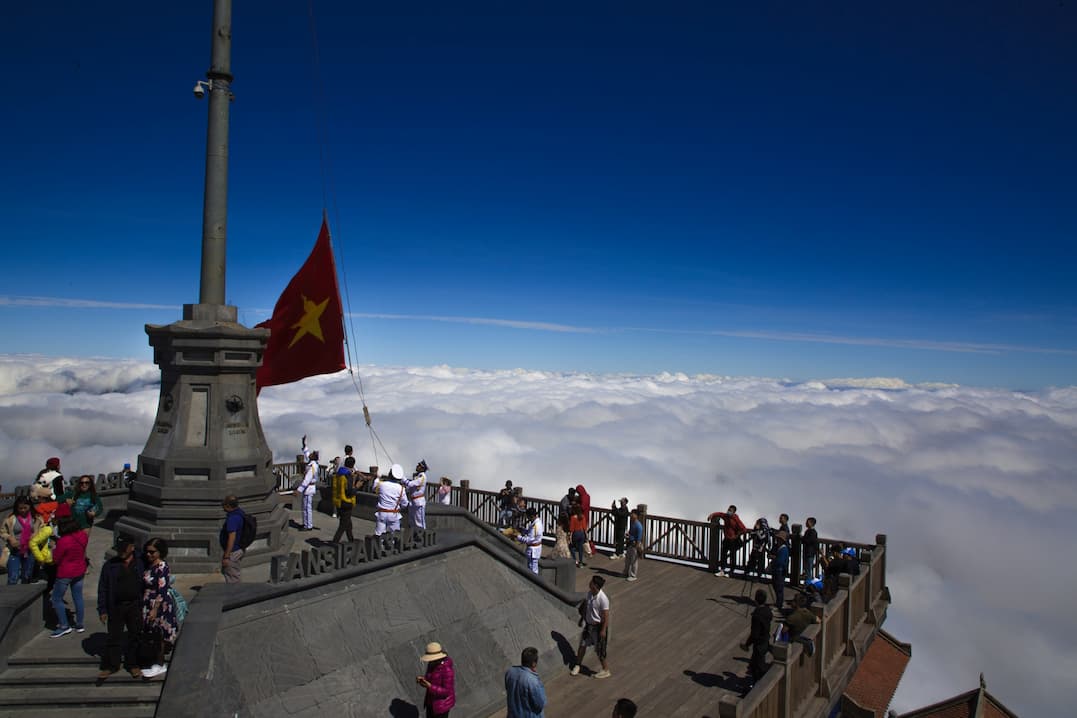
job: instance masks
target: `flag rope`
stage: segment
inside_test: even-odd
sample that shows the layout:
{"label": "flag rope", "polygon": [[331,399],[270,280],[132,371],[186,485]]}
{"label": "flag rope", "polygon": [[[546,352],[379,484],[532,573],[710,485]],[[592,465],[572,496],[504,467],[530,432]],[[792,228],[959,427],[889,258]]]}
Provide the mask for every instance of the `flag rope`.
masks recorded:
{"label": "flag rope", "polygon": [[[316,134],[322,183],[323,209],[323,219],[328,220],[328,206],[332,204],[335,227],[341,227],[339,209],[328,149],[329,144],[326,118],[328,114],[321,69],[320,54],[314,8],[314,0],[308,0],[309,25],[312,49],[312,81],[310,85],[315,96],[313,102],[316,118]],[[378,450],[379,445],[389,462],[394,462],[374,428],[367,404],[361,375],[358,371],[357,351],[353,349],[350,338],[355,336],[353,316],[343,243],[338,241],[330,230],[330,242],[340,257],[340,272],[346,310],[341,318],[346,356],[347,369],[363,409],[364,421],[370,433],[375,464],[380,464]]]}

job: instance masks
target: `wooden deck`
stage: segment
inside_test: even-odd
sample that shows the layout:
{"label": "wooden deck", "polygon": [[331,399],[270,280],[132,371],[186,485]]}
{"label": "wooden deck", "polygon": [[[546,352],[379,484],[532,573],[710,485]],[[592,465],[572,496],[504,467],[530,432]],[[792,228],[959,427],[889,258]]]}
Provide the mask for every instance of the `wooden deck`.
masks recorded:
{"label": "wooden deck", "polygon": [[[607,716],[618,698],[627,697],[636,702],[642,716],[718,716],[718,702],[723,694],[740,695],[748,654],[737,645],[748,636],[753,585],[738,579],[720,578],[702,570],[664,561],[643,560],[639,568],[639,581],[629,583],[619,576],[622,563],[599,555],[577,574],[577,590],[586,591],[590,577],[596,573],[606,578],[605,590],[611,601],[608,661],[612,675],[607,679],[595,679],[590,676],[601,667],[592,650],[586,653],[580,675],[570,676],[567,663],[557,677],[546,682],[548,718],[575,716]],[[567,662],[575,651],[579,634],[558,638]],[[503,709],[490,718],[506,716]]]}

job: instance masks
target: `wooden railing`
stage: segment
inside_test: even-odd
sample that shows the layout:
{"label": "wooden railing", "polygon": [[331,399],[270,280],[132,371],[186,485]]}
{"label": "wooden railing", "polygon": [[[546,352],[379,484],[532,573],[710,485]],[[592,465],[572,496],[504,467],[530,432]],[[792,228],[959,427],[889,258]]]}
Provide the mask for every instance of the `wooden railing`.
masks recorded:
{"label": "wooden railing", "polygon": [[[672,560],[717,572],[724,537],[721,516],[710,522],[648,514],[646,505],[640,505],[641,520],[644,526],[645,553],[648,557]],[[451,489],[451,504],[466,508],[482,521],[496,525],[500,512],[498,492],[472,488],[467,479],[454,483]],[[616,543],[614,515],[609,507],[591,505],[588,517],[589,537],[596,546],[606,550],[612,549]],[[555,526],[560,507],[559,500],[531,497],[522,493],[522,487],[515,487],[515,496],[523,495],[527,506],[536,508],[543,523],[545,537],[555,538]],[[790,540],[790,569],[786,578],[787,585],[799,585],[801,569],[801,525],[793,524]],[[871,544],[820,538],[819,553],[825,555],[838,544],[855,549],[863,562],[873,549]],[[283,485],[303,472],[302,461],[273,464],[273,472],[279,477]],[[749,558],[750,546],[746,541],[735,553],[738,568],[746,566]],[[435,500],[438,485],[431,480],[427,485],[427,501]],[[867,598],[860,595],[859,600],[867,606]],[[872,581],[872,585],[881,585],[881,580]]]}
{"label": "wooden railing", "polygon": [[875,547],[862,547],[862,570],[858,576],[840,575],[836,595],[825,604],[811,607],[820,622],[806,629],[803,636],[814,640],[815,654],[808,657],[806,647],[798,642],[772,644],[771,651],[774,659],[768,672],[743,699],[728,694],[721,699],[718,714],[724,718],[801,718],[805,716],[826,715],[839,698],[879,626],[889,599],[885,583],[886,536],[878,535]]}

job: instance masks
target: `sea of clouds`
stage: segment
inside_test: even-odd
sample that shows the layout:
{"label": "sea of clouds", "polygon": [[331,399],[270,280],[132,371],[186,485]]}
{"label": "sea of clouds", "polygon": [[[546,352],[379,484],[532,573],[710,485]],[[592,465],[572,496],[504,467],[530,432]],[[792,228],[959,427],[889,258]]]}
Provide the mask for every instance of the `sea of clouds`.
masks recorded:
{"label": "sea of clouds", "polygon": [[[898,379],[787,382],[775,379],[671,374],[641,376],[457,369],[445,367],[362,367],[362,383],[376,430],[391,458],[408,468],[425,457],[433,476],[467,477],[476,488],[495,489],[509,478],[531,495],[558,499],[569,485],[584,483],[598,505],[624,495],[659,514],[699,519],[734,502],[747,522],[788,512],[796,523],[813,514],[823,536],[871,543],[878,532],[889,535],[888,583],[894,600],[884,628],[913,645],[913,657],[892,707],[901,712],[974,688],[982,671],[992,693],[1021,715],[1069,715],[1073,675],[1077,675],[1077,614],[1069,605],[1077,587],[1073,516],[1077,505],[1077,387],[1027,393],[943,385],[908,385]],[[49,456],[61,456],[66,474],[111,471],[136,460],[150,431],[158,399],[158,369],[143,361],[0,356],[0,484],[27,483]],[[352,377],[342,373],[264,390],[259,401],[262,424],[277,461],[294,459],[303,433],[327,460],[353,443],[360,465],[390,463],[380,446],[375,455]]]}

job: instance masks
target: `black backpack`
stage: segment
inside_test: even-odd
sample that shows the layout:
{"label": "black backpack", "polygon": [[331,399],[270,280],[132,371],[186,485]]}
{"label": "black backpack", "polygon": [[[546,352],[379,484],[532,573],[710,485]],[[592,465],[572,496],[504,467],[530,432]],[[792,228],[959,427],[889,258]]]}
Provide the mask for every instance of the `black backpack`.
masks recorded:
{"label": "black backpack", "polygon": [[253,543],[256,537],[257,529],[257,521],[254,516],[240,510],[243,520],[242,528],[237,538],[238,542],[238,548],[245,550]]}

